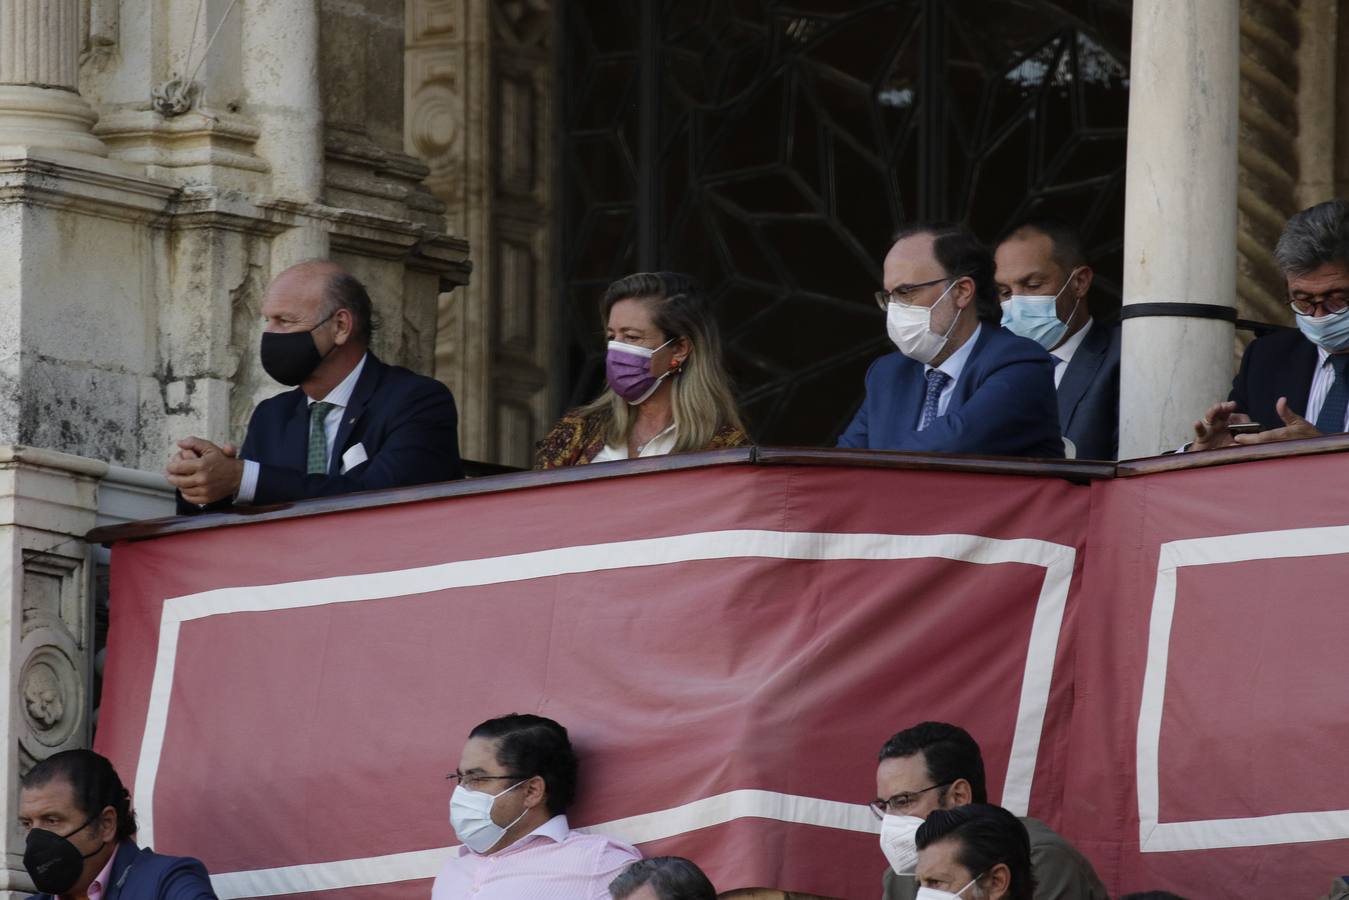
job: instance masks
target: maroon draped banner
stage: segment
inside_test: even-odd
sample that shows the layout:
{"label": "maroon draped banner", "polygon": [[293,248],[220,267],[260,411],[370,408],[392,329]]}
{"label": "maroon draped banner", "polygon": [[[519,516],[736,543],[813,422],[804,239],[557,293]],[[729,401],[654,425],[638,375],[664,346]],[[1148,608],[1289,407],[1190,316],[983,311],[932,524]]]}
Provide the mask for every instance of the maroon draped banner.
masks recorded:
{"label": "maroon draped banner", "polygon": [[1336,663],[1349,638],[1337,585],[1349,580],[1349,525],[1337,454],[1073,484],[1061,478],[834,466],[717,465],[338,511],[116,543],[113,555],[113,616],[97,742],[133,787],[145,844],[204,859],[222,897],[326,895],[368,898],[422,898],[452,844],[446,782],[469,728],[508,711],[547,714],[569,727],[582,759],[582,784],[570,821],[638,844],[644,852],[689,855],[707,870],[719,888],[772,887],[842,898],[877,898],[884,864],[870,812],[877,749],[892,732],[928,718],[962,723],[984,747],[992,800],[1050,822],[1088,854],[1112,890],[1164,887],[1181,893],[1313,896],[1349,865],[1349,763],[1340,748],[1349,729],[1349,704]]}

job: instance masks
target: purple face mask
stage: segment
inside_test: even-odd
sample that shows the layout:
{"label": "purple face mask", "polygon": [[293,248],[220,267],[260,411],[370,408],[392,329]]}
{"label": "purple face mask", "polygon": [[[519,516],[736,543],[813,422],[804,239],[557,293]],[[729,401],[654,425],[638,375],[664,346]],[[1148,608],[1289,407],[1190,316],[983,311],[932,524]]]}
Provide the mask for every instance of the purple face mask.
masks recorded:
{"label": "purple face mask", "polygon": [[654,349],[617,341],[609,341],[606,360],[606,377],[612,390],[631,405],[639,405],[651,395],[674,368],[658,377],[651,373],[651,359],[656,352],[673,342],[673,339]]}

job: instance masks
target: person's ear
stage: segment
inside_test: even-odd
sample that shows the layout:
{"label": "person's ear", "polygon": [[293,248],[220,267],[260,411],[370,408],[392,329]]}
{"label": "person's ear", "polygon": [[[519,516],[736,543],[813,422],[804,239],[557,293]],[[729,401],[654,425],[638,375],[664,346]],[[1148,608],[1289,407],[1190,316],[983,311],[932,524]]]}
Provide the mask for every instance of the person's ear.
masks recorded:
{"label": "person's ear", "polygon": [[532,808],[543,805],[546,800],[546,783],[542,776],[535,776],[529,779],[523,787],[524,793],[524,804],[526,808]]}
{"label": "person's ear", "polygon": [[992,900],[1009,896],[1010,891],[1010,868],[1004,863],[998,863],[991,868],[983,879],[986,884],[985,895]]}
{"label": "person's ear", "polygon": [[339,308],[334,314],[334,320],[336,327],[334,337],[335,344],[341,346],[351,339],[354,332],[354,319],[350,310],[345,308]]}
{"label": "person's ear", "polygon": [[1090,266],[1084,265],[1079,267],[1071,280],[1072,284],[1071,289],[1076,297],[1084,298],[1090,289],[1094,277],[1094,273]]}
{"label": "person's ear", "polygon": [[948,808],[966,805],[972,802],[972,787],[966,779],[961,778],[954,781],[947,790],[946,795],[949,802]]}
{"label": "person's ear", "polygon": [[687,361],[692,349],[691,342],[685,337],[679,337],[671,346],[672,351],[671,362],[671,368],[682,368]]}
{"label": "person's ear", "polygon": [[977,291],[974,279],[968,276],[963,276],[957,280],[952,288],[952,297],[958,309],[963,310],[974,303]]}
{"label": "person's ear", "polygon": [[95,828],[97,839],[101,842],[113,842],[117,833],[118,821],[118,815],[113,806],[105,806],[99,815]]}

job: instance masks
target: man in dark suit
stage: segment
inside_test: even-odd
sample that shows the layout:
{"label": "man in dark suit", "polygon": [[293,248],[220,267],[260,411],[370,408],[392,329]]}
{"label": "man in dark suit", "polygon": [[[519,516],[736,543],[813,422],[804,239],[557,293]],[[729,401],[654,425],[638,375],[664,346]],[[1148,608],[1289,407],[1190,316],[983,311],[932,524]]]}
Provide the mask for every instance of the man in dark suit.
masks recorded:
{"label": "man in dark suit", "polygon": [[207,871],[198,859],[163,855],[138,847],[134,840],[137,829],[129,794],[108,759],[87,749],[61,752],[35,765],[20,781],[19,824],[27,835],[24,865],[39,892],[28,900],[216,900]]}
{"label": "man in dark suit", "polygon": [[924,223],[907,227],[899,233],[883,264],[884,291],[875,296],[887,315],[887,332],[899,350],[874,361],[867,374],[865,399],[838,442],[839,447],[1062,458],[1063,453],[1049,356],[1035,343],[998,328],[1001,316],[991,255],[969,232],[956,226]]}
{"label": "man in dark suit", "polygon": [[1072,443],[1078,458],[1114,460],[1117,456],[1120,352],[1120,325],[1094,319],[1087,300],[1093,277],[1078,233],[1064,222],[1046,217],[1029,219],[1012,228],[1000,241],[995,252],[996,276],[1003,309],[1002,327],[1040,344],[1052,356],[1059,420],[1063,435]]}
{"label": "man in dark suit", "polygon": [[441,382],[381,362],[368,348],[373,323],[370,299],[360,282],[332,262],[310,261],[285,270],[269,286],[261,309],[266,322],[261,344],[262,367],[278,382],[299,387],[263,401],[254,411],[241,452],[193,436],[178,442],[179,451],[166,468],[168,480],[179,492],[179,514],[242,504],[273,504],[308,498],[462,478],[457,439],[457,415],[452,395]]}
{"label": "man in dark suit", "polygon": [[[1300,211],[1289,220],[1275,248],[1275,256],[1285,279],[1297,330],[1282,329],[1254,340],[1246,349],[1227,401],[1213,405],[1194,425],[1196,439],[1185,449],[1202,450],[1234,445],[1273,442],[1349,431],[1349,202],[1336,199]],[[1253,421],[1266,429],[1252,434],[1233,434],[1228,425]]]}

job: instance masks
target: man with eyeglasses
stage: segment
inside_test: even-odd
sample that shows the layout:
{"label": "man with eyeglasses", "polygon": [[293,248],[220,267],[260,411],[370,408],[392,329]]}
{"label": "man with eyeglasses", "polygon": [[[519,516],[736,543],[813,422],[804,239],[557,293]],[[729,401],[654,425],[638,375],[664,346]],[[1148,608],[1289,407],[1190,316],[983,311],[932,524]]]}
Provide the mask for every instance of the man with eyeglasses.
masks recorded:
{"label": "man with eyeglasses", "polygon": [[455,784],[449,803],[450,823],[460,843],[435,879],[431,900],[516,900],[527,897],[543,900],[610,900],[609,884],[640,855],[634,848],[597,834],[584,834],[571,829],[565,813],[575,796],[578,765],[566,729],[553,720],[534,715],[512,714],[485,721],[471,731],[456,771],[447,777]]}
{"label": "man with eyeglasses", "polygon": [[864,401],[837,442],[840,447],[929,452],[1062,458],[1064,449],[1060,434],[1051,358],[1038,344],[998,327],[1002,317],[991,254],[966,229],[947,224],[917,223],[901,229],[883,263],[883,291],[875,296],[885,314],[887,333],[898,350],[876,360],[866,372]]}
{"label": "man with eyeglasses", "polygon": [[[1297,330],[1285,329],[1259,337],[1247,347],[1227,401],[1213,405],[1194,425],[1195,439],[1185,450],[1205,450],[1240,444],[1254,444],[1310,437],[1349,431],[1349,233],[1349,203],[1338,198],[1311,207],[1291,216],[1273,252],[1285,279]],[[1233,425],[1248,425],[1253,421],[1264,428],[1256,433],[1234,433]]]}
{"label": "man with eyeglasses", "polygon": [[[877,798],[870,803],[873,814],[882,822],[880,846],[889,864],[883,878],[883,900],[914,900],[918,894],[918,830],[934,811],[987,803],[984,767],[979,746],[964,729],[947,723],[924,722],[893,735],[881,749],[877,771]],[[1108,894],[1090,864],[1070,843],[1035,818],[1020,819],[1029,835],[1032,869],[1035,881],[1034,900],[1108,900]]]}

